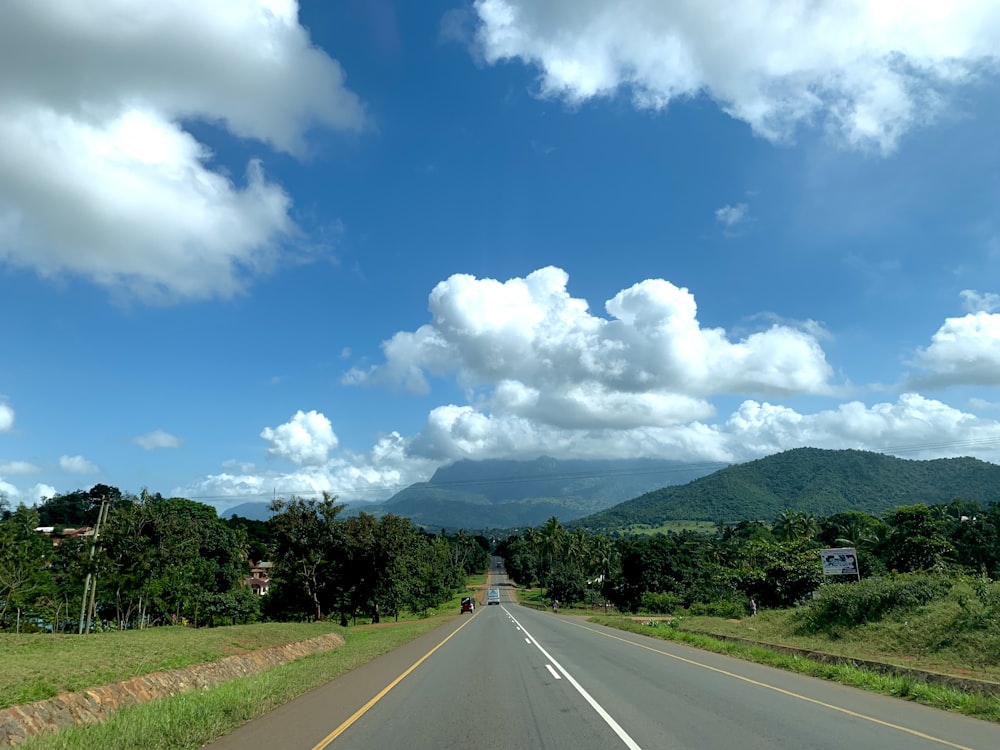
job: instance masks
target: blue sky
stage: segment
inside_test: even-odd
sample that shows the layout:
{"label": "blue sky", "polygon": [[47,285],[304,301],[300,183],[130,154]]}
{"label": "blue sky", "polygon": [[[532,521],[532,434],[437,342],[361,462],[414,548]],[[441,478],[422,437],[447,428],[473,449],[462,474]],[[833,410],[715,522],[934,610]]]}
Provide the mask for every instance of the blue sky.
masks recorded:
{"label": "blue sky", "polygon": [[249,500],[328,490],[345,500],[377,500],[459,458],[650,457],[733,463],[800,446],[870,449],[912,458],[966,455],[1000,461],[1000,61],[1000,12],[994,2],[910,5],[905,13],[876,2],[592,2],[581,0],[343,0],[231,0],[148,3],[12,0],[0,38],[0,491],[15,503],[103,483],[201,499],[221,509]]}

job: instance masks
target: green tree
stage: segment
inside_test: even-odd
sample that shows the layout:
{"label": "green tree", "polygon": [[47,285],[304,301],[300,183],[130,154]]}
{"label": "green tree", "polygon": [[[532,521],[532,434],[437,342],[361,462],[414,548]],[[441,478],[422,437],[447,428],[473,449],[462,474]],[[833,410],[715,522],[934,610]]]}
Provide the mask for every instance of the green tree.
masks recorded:
{"label": "green tree", "polygon": [[19,628],[25,614],[34,614],[43,598],[51,595],[53,587],[47,564],[52,555],[53,548],[51,540],[34,530],[39,526],[37,511],[20,503],[9,517],[0,522],[0,629]]}
{"label": "green tree", "polygon": [[330,612],[340,612],[343,623],[352,606],[352,585],[346,574],[348,559],[348,549],[344,521],[338,517],[345,506],[336,504],[334,496],[324,492],[322,500],[305,499],[300,497],[274,500],[270,507],[274,514],[269,522],[275,546],[271,590],[267,604],[272,615],[285,616],[304,611],[314,620],[324,620]]}
{"label": "green tree", "polygon": [[899,572],[927,571],[946,567],[950,556],[954,554],[954,548],[948,540],[948,524],[943,514],[923,504],[900,506],[885,515],[890,530],[878,550],[888,570]]}

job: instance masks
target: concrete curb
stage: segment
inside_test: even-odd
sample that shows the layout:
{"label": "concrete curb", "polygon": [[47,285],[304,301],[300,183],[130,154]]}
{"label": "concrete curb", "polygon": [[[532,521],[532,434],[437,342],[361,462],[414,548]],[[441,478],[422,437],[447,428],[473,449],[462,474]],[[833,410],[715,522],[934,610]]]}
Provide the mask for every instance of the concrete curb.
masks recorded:
{"label": "concrete curb", "polygon": [[32,737],[70,727],[104,721],[119,709],[192,690],[208,688],[238,678],[259,673],[302,657],[338,648],[345,643],[344,638],[334,632],[308,640],[262,649],[247,654],[227,657],[220,660],[174,670],[155,672],[126,680],[77,692],[64,693],[54,698],[0,710],[0,746],[14,746]]}

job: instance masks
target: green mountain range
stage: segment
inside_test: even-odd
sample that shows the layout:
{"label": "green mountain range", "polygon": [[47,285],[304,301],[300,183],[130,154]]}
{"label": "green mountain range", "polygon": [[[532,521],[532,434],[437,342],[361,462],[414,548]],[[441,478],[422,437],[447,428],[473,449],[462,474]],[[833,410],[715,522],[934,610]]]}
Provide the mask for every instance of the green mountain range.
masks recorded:
{"label": "green mountain range", "polygon": [[908,460],[866,451],[799,448],[742,464],[730,466],[681,486],[663,487],[565,525],[609,534],[639,525],[657,527],[670,520],[693,520],[734,523],[744,520],[773,521],[785,508],[825,516],[855,508],[876,515],[900,505],[945,503],[957,498],[987,503],[1000,501],[1000,466],[971,458]]}
{"label": "green mountain range", "polygon": [[358,506],[362,511],[400,514],[427,528],[467,529],[512,528],[538,525],[554,515],[564,522],[604,509],[653,489],[686,482],[718,468],[720,464],[687,464],[673,461],[646,459],[616,460],[564,460],[542,457],[532,461],[497,460],[475,461],[464,460],[437,470],[429,481],[407,487],[382,504],[369,508]]}

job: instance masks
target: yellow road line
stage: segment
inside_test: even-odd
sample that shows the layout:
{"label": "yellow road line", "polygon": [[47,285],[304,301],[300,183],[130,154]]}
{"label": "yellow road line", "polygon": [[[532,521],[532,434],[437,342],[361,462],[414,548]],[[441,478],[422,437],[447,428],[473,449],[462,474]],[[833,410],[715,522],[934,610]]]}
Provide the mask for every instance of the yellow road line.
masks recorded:
{"label": "yellow road line", "polygon": [[314,746],[311,750],[323,750],[338,737],[351,726],[405,678],[463,628],[473,620],[473,615],[402,673],[322,740]]}
{"label": "yellow road line", "polygon": [[572,625],[581,629],[668,657],[684,663],[711,671],[791,697],[847,715],[890,728],[958,750],[975,750],[970,748],[899,725],[812,698],[766,683],[699,662],[598,630],[567,620]]}

